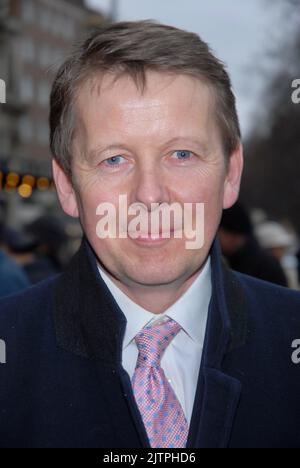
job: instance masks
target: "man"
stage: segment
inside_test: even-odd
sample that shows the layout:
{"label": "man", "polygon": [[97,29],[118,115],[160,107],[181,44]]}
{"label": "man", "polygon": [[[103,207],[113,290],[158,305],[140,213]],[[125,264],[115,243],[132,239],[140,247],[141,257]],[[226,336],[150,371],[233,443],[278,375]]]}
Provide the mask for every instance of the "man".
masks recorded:
{"label": "man", "polygon": [[[113,24],[93,33],[60,68],[52,89],[50,119],[53,172],[61,205],[66,213],[79,218],[85,234],[82,246],[64,274],[33,289],[29,292],[1,303],[0,323],[1,337],[6,343],[6,364],[1,367],[0,406],[0,445],[7,447],[167,447],[172,448],[195,447],[300,446],[297,414],[299,410],[299,369],[292,359],[294,340],[298,338],[300,297],[297,293],[232,272],[223,266],[215,237],[223,210],[233,205],[238,196],[243,163],[238,120],[229,78],[223,66],[196,35],[167,26],[145,21]],[[160,222],[156,235],[152,228],[152,214],[174,203],[181,208],[191,203],[196,210],[204,204],[204,222],[197,228],[205,235],[197,248],[188,248],[187,242],[198,218],[194,212],[186,231],[175,216],[167,230]],[[116,226],[100,224],[107,210],[113,216],[111,205],[117,209]],[[121,215],[120,195],[126,198],[128,219],[125,223]],[[140,207],[139,229],[134,229],[133,205]]]}
{"label": "man", "polygon": [[283,286],[288,287],[287,279],[279,261],[263,249],[258,242],[253,231],[251,219],[246,210],[239,201],[231,208],[224,211],[222,216],[218,234],[221,250],[229,265],[232,269],[251,276]]}

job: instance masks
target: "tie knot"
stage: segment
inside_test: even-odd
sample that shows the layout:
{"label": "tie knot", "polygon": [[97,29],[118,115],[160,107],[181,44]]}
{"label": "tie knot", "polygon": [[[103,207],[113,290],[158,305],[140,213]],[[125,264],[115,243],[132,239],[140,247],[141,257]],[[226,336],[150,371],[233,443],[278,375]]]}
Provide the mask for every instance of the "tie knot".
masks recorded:
{"label": "tie knot", "polygon": [[172,340],[177,335],[181,328],[179,324],[173,320],[171,319],[157,325],[151,326],[151,325],[144,328],[136,335],[135,339],[139,352],[137,366],[151,366],[155,367],[159,366],[162,357],[165,350]]}

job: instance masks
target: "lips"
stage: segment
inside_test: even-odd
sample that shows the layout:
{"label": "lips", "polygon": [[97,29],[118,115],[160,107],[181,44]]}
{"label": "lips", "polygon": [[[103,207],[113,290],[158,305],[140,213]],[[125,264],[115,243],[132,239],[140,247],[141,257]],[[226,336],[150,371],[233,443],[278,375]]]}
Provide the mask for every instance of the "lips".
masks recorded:
{"label": "lips", "polygon": [[174,232],[174,230],[169,230],[171,231],[164,232],[161,230],[157,231],[159,232],[152,233],[149,231],[146,233],[138,233],[138,235],[133,236],[130,232],[128,233],[130,237],[134,237],[136,239],[150,239],[154,240],[159,239],[166,239],[171,238]]}

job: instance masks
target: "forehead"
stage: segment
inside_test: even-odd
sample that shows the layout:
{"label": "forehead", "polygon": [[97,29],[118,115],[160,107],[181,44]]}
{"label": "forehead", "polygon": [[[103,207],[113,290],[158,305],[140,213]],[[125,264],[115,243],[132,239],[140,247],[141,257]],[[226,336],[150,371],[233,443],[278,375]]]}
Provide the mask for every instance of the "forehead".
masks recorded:
{"label": "forehead", "polygon": [[77,98],[77,108],[84,133],[89,140],[99,138],[108,138],[123,135],[128,138],[132,136],[138,138],[158,138],[173,137],[175,131],[177,136],[181,133],[196,133],[200,136],[201,132],[207,134],[214,126],[214,94],[208,86],[195,77],[184,75],[149,71],[146,75],[146,85],[143,92],[128,74],[117,77],[107,74],[103,76],[97,75],[85,82],[78,93]]}

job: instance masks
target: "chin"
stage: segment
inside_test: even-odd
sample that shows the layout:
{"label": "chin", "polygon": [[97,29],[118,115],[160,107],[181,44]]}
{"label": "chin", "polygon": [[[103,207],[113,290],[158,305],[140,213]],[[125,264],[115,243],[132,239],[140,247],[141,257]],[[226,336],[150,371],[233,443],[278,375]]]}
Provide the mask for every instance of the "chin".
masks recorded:
{"label": "chin", "polygon": [[145,285],[156,285],[169,284],[179,279],[185,273],[185,269],[182,266],[177,268],[164,263],[164,265],[146,265],[138,267],[138,266],[129,269],[128,266],[125,270],[125,275],[132,280],[131,281]]}
{"label": "chin", "polygon": [[144,285],[147,286],[153,286],[166,285],[171,283],[177,280],[179,278],[175,277],[170,277],[162,276],[161,274],[153,275],[146,275],[148,274],[141,276],[137,277],[137,276],[131,278],[131,280],[138,284]]}

